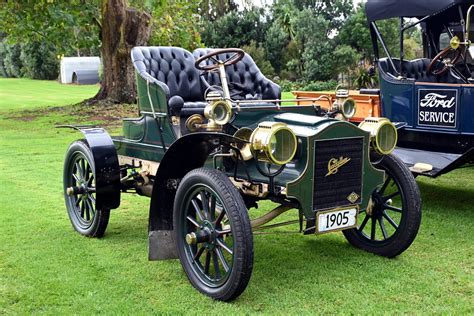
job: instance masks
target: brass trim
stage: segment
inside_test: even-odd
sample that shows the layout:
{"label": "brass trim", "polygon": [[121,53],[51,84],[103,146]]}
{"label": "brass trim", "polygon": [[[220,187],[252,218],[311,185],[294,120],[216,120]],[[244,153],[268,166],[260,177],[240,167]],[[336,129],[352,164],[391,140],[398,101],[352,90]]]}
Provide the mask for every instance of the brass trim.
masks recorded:
{"label": "brass trim", "polygon": [[197,237],[195,233],[193,232],[190,233],[185,236],[186,243],[189,245],[193,245],[197,243]]}
{"label": "brass trim", "polygon": [[204,123],[204,118],[202,115],[198,114],[193,114],[186,120],[185,125],[189,132],[197,132],[201,128]]}
{"label": "brass trim", "polygon": [[250,139],[253,132],[253,130],[249,128],[245,127],[239,129],[233,134],[234,138],[236,138],[244,140],[249,143],[241,144],[234,144],[235,147],[239,148],[241,154],[244,161],[247,161],[253,158],[253,155],[251,150],[251,146]]}
{"label": "brass trim", "polygon": [[348,201],[352,203],[355,203],[360,197],[360,195],[355,192],[352,192],[347,198]]}

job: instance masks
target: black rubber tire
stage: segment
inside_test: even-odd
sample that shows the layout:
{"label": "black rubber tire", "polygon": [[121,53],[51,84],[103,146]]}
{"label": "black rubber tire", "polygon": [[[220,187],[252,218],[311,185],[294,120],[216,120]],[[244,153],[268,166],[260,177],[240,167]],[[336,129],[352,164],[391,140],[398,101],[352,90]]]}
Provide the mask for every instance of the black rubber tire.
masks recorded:
{"label": "black rubber tire", "polygon": [[[109,221],[110,211],[109,209],[95,209],[96,206],[92,200],[89,201],[95,211],[91,219],[87,220],[81,217],[80,210],[80,206],[75,204],[79,196],[69,196],[66,192],[68,187],[72,186],[74,166],[76,159],[84,159],[90,167],[92,176],[96,177],[94,162],[92,153],[86,141],[82,140],[79,140],[74,142],[70,145],[66,154],[63,174],[64,194],[67,211],[69,218],[74,229],[79,233],[85,236],[99,238],[103,236],[106,230]],[[82,216],[86,216],[83,213]]]}
{"label": "black rubber tire", "polygon": [[377,169],[384,170],[396,183],[401,194],[401,199],[403,203],[403,212],[398,227],[391,237],[383,241],[375,241],[368,238],[356,228],[342,231],[344,235],[351,245],[369,252],[386,257],[392,258],[404,252],[413,242],[418,232],[421,222],[421,200],[419,188],[411,172],[401,160],[392,155],[381,156],[371,160],[375,161],[374,165]]}
{"label": "black rubber tire", "polygon": [[[236,298],[245,290],[251,277],[253,265],[253,236],[248,211],[242,198],[238,191],[225,174],[215,169],[200,168],[190,171],[182,180],[177,191],[174,204],[174,225],[179,257],[184,270],[189,280],[194,287],[202,293],[214,299],[224,301],[230,301]],[[233,261],[232,268],[227,278],[222,285],[214,286],[210,286],[203,282],[193,268],[185,247],[189,247],[185,240],[186,231],[183,224],[186,220],[187,211],[185,207],[186,201],[191,195],[193,190],[201,185],[206,186],[214,191],[221,201],[228,217],[232,233],[233,245]]]}

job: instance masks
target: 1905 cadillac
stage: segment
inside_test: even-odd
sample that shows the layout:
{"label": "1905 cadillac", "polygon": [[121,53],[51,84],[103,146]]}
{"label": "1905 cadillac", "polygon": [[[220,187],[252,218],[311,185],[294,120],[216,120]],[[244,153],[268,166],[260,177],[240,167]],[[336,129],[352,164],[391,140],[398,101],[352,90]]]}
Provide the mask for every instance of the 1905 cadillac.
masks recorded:
{"label": "1905 cadillac", "polygon": [[[397,130],[389,120],[382,118],[368,118],[358,126],[345,121],[354,114],[354,101],[341,95],[329,112],[317,106],[282,106],[280,88],[262,75],[250,56],[238,49],[199,49],[192,53],[178,47],[137,47],[132,50],[132,60],[136,69],[140,117],[123,120],[123,136],[111,138],[103,128],[74,126],[86,137],[71,144],[66,155],[64,170],[64,191],[68,214],[75,230],[88,237],[102,237],[108,225],[110,210],[119,207],[121,192],[134,192],[151,198],[149,217],[149,260],[179,259],[192,285],[201,292],[215,299],[227,301],[238,297],[248,285],[253,265],[253,232],[286,224],[299,223],[302,234],[320,234],[342,230],[345,237],[354,246],[382,256],[394,257],[406,250],[414,240],[421,222],[420,195],[414,178],[405,165],[391,155],[397,141]],[[248,209],[256,207],[259,200],[272,200],[280,206],[250,221]],[[289,209],[299,209],[299,217],[293,221],[267,224]]]}

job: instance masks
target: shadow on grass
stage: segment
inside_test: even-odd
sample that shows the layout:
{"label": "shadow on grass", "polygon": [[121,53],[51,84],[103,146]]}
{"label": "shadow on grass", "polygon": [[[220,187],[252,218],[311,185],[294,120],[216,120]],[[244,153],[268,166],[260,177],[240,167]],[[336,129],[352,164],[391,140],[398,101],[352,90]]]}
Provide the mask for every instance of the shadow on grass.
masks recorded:
{"label": "shadow on grass", "polygon": [[474,187],[455,187],[432,182],[418,182],[422,194],[423,204],[423,208],[429,208],[431,212],[439,213],[437,212],[445,213],[448,209],[450,215],[460,215],[473,218],[474,214],[471,210],[474,203]]}
{"label": "shadow on grass", "polygon": [[[408,248],[407,252],[394,259],[383,258],[352,247],[339,233],[317,236],[304,236],[300,234],[282,234],[277,231],[273,234],[254,236],[255,253],[253,274],[249,287],[234,304],[248,307],[250,303],[259,312],[261,302],[274,302],[271,304],[293,304],[292,296],[298,301],[319,299],[323,301],[328,297],[342,298],[352,293],[364,297],[363,289],[370,289],[371,293],[384,290],[385,286],[392,289],[413,289],[412,276],[406,271],[421,271],[426,264],[426,257],[436,245],[427,243],[421,247]],[[108,246],[118,251],[122,248],[135,247],[135,258],[146,261],[147,251],[148,217],[148,203],[146,199],[138,203],[134,200],[130,200],[123,210],[112,214],[109,228],[104,239]],[[423,198],[424,209],[430,213],[442,216],[449,222],[460,218],[472,221],[474,214],[469,210],[474,201],[474,188],[458,185],[449,185],[442,181],[423,180],[419,182]],[[156,268],[173,270],[172,282],[187,282],[178,260],[145,263],[149,280],[155,279]],[[197,292],[195,294],[190,285],[185,287],[193,297],[202,298]],[[268,310],[268,305],[262,304],[261,310]],[[124,255],[129,256],[126,249]]]}

